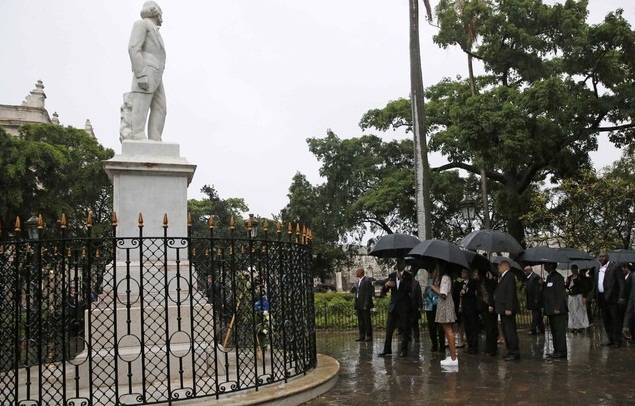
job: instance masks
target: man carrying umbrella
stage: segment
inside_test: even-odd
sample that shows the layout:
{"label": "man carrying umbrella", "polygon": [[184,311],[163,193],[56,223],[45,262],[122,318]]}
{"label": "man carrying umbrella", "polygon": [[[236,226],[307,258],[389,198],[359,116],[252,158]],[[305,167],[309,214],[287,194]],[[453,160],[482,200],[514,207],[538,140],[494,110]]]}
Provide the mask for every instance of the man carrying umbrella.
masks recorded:
{"label": "man carrying umbrella", "polygon": [[544,266],[549,273],[547,277],[543,293],[544,310],[549,319],[549,323],[553,339],[553,353],[546,355],[550,358],[554,359],[567,358],[567,351],[566,334],[568,318],[567,295],[563,276],[556,270],[558,264],[554,263],[546,263]]}
{"label": "man carrying umbrella", "polygon": [[414,309],[412,297],[411,298],[413,276],[407,271],[401,272],[399,268],[403,267],[403,263],[399,262],[397,272],[391,273],[382,290],[384,292],[391,291],[391,299],[388,308],[388,312],[385,341],[383,352],[378,355],[381,357],[392,355],[392,336],[395,329],[398,329],[401,340],[400,351],[400,357],[406,357],[410,340],[412,325],[412,319],[414,316]]}
{"label": "man carrying umbrella", "polygon": [[541,277],[534,272],[531,266],[526,266],[523,270],[526,276],[525,282],[527,309],[531,311],[532,315],[531,327],[529,335],[544,334],[545,328],[543,317],[542,301],[543,281]]}
{"label": "man carrying umbrella", "polygon": [[498,265],[498,270],[501,275],[499,283],[494,293],[495,310],[501,317],[504,338],[507,349],[507,355],[503,358],[507,361],[517,360],[520,359],[519,345],[516,322],[515,316],[519,307],[515,282],[515,276],[510,272],[511,266],[509,260],[502,259]]}

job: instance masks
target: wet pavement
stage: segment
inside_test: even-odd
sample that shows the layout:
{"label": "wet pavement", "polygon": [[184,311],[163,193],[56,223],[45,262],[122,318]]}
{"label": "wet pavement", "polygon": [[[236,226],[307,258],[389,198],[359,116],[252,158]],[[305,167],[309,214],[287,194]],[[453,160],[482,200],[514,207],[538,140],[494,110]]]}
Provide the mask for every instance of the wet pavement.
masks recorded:
{"label": "wet pavement", "polygon": [[[430,352],[430,343],[426,336],[407,358],[392,357],[383,359],[376,356],[383,347],[383,334],[377,334],[373,343],[355,343],[356,333],[318,332],[318,351],[337,358],[341,365],[338,383],[332,390],[307,404],[312,406],[325,405],[367,405],[371,404],[436,405],[528,405],[547,404],[606,405],[635,405],[635,344],[614,350],[603,346],[599,329],[584,334],[568,335],[568,360],[544,360],[544,354],[550,350],[551,343],[550,336],[528,336],[525,330],[520,332],[521,361],[503,361],[501,355],[494,357],[485,354],[469,355],[463,349],[459,349],[459,368],[452,370],[443,370],[438,363],[445,355]],[[499,344],[499,352],[504,353],[504,344]],[[393,352],[397,347],[396,339],[393,343]]]}

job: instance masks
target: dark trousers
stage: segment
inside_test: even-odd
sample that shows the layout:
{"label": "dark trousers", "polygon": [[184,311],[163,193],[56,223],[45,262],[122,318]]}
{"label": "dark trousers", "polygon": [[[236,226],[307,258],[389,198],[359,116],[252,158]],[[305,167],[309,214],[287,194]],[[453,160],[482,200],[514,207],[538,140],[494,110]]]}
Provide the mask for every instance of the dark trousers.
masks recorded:
{"label": "dark trousers", "polygon": [[386,334],[384,348],[384,353],[392,353],[392,338],[395,328],[399,330],[401,342],[400,350],[403,352],[407,352],[408,346],[410,341],[411,327],[410,321],[407,316],[401,315],[398,312],[394,311],[388,314],[386,329]]}
{"label": "dark trousers", "polygon": [[517,331],[516,320],[515,315],[508,316],[503,314],[501,316],[503,333],[507,350],[507,355],[519,355],[519,343]]}
{"label": "dark trousers", "polygon": [[604,296],[601,292],[598,296],[598,303],[601,311],[605,329],[610,343],[617,344],[621,344],[622,342],[621,325],[619,305],[616,303],[607,302],[604,298]]}
{"label": "dark trousers", "polygon": [[420,340],[420,329],[419,325],[421,316],[421,312],[418,311],[414,313],[411,323],[412,332],[412,336],[414,339],[414,341],[418,343]]}
{"label": "dark trousers", "polygon": [[545,329],[543,314],[543,310],[541,309],[533,309],[531,310],[532,318],[530,331],[533,333],[544,333]]}
{"label": "dark trousers", "polygon": [[426,311],[427,322],[429,334],[432,345],[432,350],[441,349],[445,348],[445,336],[443,331],[439,324],[435,322],[436,316],[436,307],[431,311]]}
{"label": "dark trousers", "polygon": [[372,329],[371,314],[370,309],[356,309],[359,332],[359,338],[362,339],[368,338],[369,339],[373,337]]}
{"label": "dark trousers", "polygon": [[479,332],[480,326],[478,313],[464,312],[463,315],[463,320],[466,337],[467,342],[468,350],[472,352],[478,352],[478,346]]}
{"label": "dark trousers", "polygon": [[498,325],[497,314],[493,312],[486,311],[483,315],[484,326],[486,339],[485,340],[485,349],[486,353],[491,354],[497,354]]}
{"label": "dark trousers", "polygon": [[566,334],[568,322],[568,313],[563,314],[549,315],[549,323],[552,336],[553,344],[554,354],[567,354],[567,349]]}

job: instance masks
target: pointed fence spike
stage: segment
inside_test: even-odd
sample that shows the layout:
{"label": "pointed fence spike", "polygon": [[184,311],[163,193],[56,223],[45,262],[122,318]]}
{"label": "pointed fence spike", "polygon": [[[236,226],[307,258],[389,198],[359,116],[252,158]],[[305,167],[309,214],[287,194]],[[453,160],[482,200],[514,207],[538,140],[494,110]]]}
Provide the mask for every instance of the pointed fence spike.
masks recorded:
{"label": "pointed fence spike", "polygon": [[62,213],[60,220],[60,228],[65,229],[67,225],[67,219],[65,213]]}
{"label": "pointed fence spike", "polygon": [[44,222],[42,214],[40,213],[37,218],[36,224],[38,229],[41,230],[44,228]]}
{"label": "pointed fence spike", "polygon": [[88,228],[92,227],[94,222],[93,219],[93,215],[92,210],[88,210],[88,216],[87,214],[86,224]]}
{"label": "pointed fence spike", "polygon": [[167,213],[164,213],[163,220],[163,227],[166,228],[167,228],[169,224],[168,217]]}
{"label": "pointed fence spike", "polygon": [[214,222],[213,215],[210,215],[207,221],[208,227],[209,229],[213,229],[214,227]]}
{"label": "pointed fence spike", "polygon": [[15,222],[14,230],[17,234],[18,233],[21,231],[21,220],[19,216],[17,216]]}
{"label": "pointed fence spike", "polygon": [[111,217],[111,225],[113,226],[117,226],[118,221],[116,212],[113,211]]}
{"label": "pointed fence spike", "polygon": [[138,225],[139,227],[143,227],[144,223],[144,221],[142,213],[140,211],[138,218]]}
{"label": "pointed fence spike", "polygon": [[187,215],[187,223],[188,227],[191,227],[193,222],[192,223],[192,219],[191,212],[188,212]]}

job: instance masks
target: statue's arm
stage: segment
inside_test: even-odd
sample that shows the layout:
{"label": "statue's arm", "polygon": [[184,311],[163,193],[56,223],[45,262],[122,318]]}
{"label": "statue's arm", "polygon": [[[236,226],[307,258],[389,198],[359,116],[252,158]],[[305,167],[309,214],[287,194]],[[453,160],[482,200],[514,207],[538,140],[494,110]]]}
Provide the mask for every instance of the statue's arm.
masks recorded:
{"label": "statue's arm", "polygon": [[145,65],[143,59],[142,50],[147,34],[147,29],[143,21],[141,20],[134,23],[130,37],[128,49],[134,74],[137,79],[146,75],[144,71]]}

